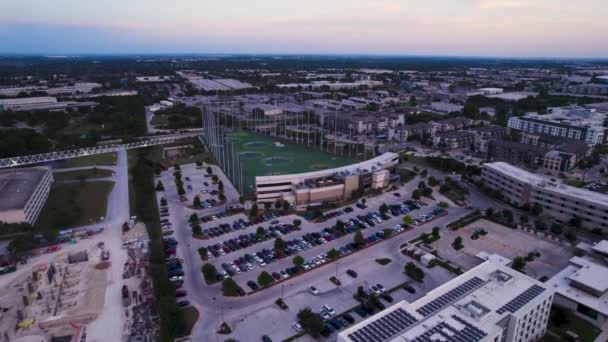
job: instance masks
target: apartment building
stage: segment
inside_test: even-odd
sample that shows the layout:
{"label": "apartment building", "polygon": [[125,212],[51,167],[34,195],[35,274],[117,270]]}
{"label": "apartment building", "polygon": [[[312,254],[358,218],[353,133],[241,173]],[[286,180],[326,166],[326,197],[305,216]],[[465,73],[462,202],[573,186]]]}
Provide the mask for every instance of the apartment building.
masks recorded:
{"label": "apartment building", "polygon": [[606,114],[597,112],[595,109],[590,109],[579,107],[560,107],[558,108],[550,108],[551,113],[541,115],[537,113],[529,113],[521,117],[511,117],[508,121],[508,127],[517,130],[530,133],[534,133],[580,141],[590,145],[602,144],[606,136],[606,129],[603,125],[607,118]]}
{"label": "apartment building", "polygon": [[582,226],[589,229],[599,228],[608,233],[608,196],[603,194],[559,183],[554,179],[532,173],[504,162],[485,163],[481,169],[481,177],[485,185],[501,191],[507,201],[517,206],[521,206],[527,203],[531,205],[538,204],[543,208],[542,215],[561,223],[567,223],[574,218],[580,218]]}
{"label": "apartment building", "polygon": [[32,224],[35,223],[43,207],[48,196],[53,179],[51,169],[46,167],[36,167],[32,168],[25,168],[0,170],[0,221],[8,223],[19,223],[24,222]]}
{"label": "apartment building", "polygon": [[398,341],[455,341],[478,342],[521,342],[536,341],[545,335],[553,298],[553,290],[536,280],[508,267],[509,260],[495,255],[485,262],[431,291],[421,298],[412,303],[402,301],[359,323],[339,333],[337,342]]}

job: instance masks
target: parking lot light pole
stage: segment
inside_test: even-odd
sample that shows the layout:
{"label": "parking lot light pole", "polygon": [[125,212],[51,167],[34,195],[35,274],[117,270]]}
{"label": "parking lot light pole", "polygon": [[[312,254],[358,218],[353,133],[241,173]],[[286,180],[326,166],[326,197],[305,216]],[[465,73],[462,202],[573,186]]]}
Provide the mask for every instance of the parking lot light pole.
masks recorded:
{"label": "parking lot light pole", "polygon": [[336,274],[335,275],[337,279],[338,273],[339,264],[341,263],[337,262],[336,263]]}
{"label": "parking lot light pole", "polygon": [[284,284],[282,284],[281,289],[281,300],[285,299],[284,298]]}

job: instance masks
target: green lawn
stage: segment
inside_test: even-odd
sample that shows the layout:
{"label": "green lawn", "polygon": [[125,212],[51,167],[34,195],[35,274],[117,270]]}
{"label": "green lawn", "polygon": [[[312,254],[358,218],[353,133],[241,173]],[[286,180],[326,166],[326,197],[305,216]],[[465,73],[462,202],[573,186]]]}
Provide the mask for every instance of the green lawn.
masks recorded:
{"label": "green lawn", "polygon": [[[352,164],[354,161],[347,158],[333,155],[302,145],[282,140],[278,138],[260,135],[248,132],[228,133],[228,138],[235,142],[235,153],[240,153],[241,164],[243,171],[243,177],[244,189],[252,189],[255,183],[255,176],[273,175],[299,173],[328,169]],[[277,142],[282,145],[276,146]]]}
{"label": "green lawn", "polygon": [[117,161],[117,155],[114,151],[110,153],[100,154],[70,159],[68,159],[65,163],[61,165],[61,168],[72,168],[76,167],[97,166],[112,166],[116,165]]}
{"label": "green lawn", "polygon": [[551,312],[551,318],[549,319],[548,332],[542,341],[546,342],[551,341],[566,341],[566,339],[558,339],[564,335],[566,331],[571,331],[577,334],[580,342],[593,342],[601,331],[586,320],[578,317],[568,310],[558,309],[564,313],[565,313],[566,323],[558,325],[555,322],[554,317],[557,311],[554,307]]}
{"label": "green lawn", "polygon": [[110,177],[114,174],[111,170],[93,168],[93,169],[76,170],[72,171],[55,172],[53,175],[55,181],[85,180],[91,178],[97,178]]}
{"label": "green lawn", "polygon": [[114,185],[114,182],[106,181],[97,181],[95,182],[88,182],[64,184],[54,184],[44,207],[36,224],[40,228],[45,229],[58,230],[73,227],[82,226],[96,222],[106,215],[107,199]]}

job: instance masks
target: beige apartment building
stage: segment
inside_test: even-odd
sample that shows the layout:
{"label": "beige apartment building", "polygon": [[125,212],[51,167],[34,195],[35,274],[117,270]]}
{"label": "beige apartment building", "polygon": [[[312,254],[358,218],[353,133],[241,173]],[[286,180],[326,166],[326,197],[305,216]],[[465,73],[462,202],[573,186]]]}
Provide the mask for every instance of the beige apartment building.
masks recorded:
{"label": "beige apartment building", "polygon": [[581,219],[582,226],[588,229],[599,228],[608,233],[608,195],[571,186],[562,183],[557,180],[532,173],[504,162],[485,163],[481,169],[481,176],[485,185],[501,191],[505,199],[516,206],[521,206],[527,203],[531,205],[538,204],[542,206],[543,210],[542,215],[561,223],[568,223],[574,216]]}

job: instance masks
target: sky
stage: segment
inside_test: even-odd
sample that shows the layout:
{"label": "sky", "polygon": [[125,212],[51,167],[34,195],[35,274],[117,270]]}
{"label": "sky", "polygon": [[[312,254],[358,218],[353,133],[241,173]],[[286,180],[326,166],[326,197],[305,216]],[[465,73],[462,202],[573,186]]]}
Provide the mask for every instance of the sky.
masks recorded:
{"label": "sky", "polygon": [[59,54],[63,55],[157,53],[221,53],[435,55],[470,56],[608,58],[608,0],[299,0],[105,0],[101,1],[73,0],[0,0],[0,54]]}

